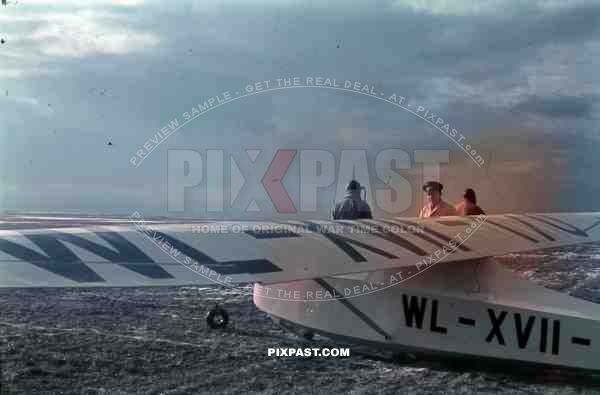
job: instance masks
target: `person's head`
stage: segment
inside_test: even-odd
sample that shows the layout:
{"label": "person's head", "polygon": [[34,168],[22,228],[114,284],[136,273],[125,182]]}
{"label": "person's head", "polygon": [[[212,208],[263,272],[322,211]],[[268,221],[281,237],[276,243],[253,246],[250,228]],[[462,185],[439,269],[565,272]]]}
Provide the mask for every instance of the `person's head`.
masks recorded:
{"label": "person's head", "polygon": [[423,191],[424,191],[428,201],[434,204],[438,203],[441,199],[441,194],[443,189],[443,185],[441,183],[433,181],[429,181],[423,185]]}
{"label": "person's head", "polygon": [[361,186],[359,182],[355,180],[351,180],[347,185],[346,187],[346,191],[351,192],[360,191]]}
{"label": "person's head", "polygon": [[472,203],[472,204],[476,204],[476,197],[475,193],[473,189],[468,188],[468,189],[465,190],[463,197],[466,200]]}

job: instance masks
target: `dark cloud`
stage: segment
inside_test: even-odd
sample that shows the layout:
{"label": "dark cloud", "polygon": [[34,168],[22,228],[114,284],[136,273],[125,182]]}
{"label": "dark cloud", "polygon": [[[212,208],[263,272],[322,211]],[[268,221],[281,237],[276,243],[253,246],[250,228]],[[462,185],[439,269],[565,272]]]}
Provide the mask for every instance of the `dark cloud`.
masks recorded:
{"label": "dark cloud", "polygon": [[586,118],[590,116],[593,104],[596,100],[595,98],[587,97],[560,96],[550,97],[542,97],[533,95],[514,106],[513,110],[537,114],[554,118]]}
{"label": "dark cloud", "polygon": [[[494,59],[500,59],[508,53],[524,55],[521,51],[532,51],[549,43],[560,44],[584,40],[595,37],[600,30],[600,4],[590,5],[546,11],[539,10],[521,15],[505,15],[499,12],[497,16],[486,15],[482,16],[421,16],[421,22],[433,28],[426,33],[431,45],[423,47],[424,55],[432,59],[453,58],[453,63],[476,59],[483,55],[490,56]],[[485,60],[490,64],[490,57]]]}

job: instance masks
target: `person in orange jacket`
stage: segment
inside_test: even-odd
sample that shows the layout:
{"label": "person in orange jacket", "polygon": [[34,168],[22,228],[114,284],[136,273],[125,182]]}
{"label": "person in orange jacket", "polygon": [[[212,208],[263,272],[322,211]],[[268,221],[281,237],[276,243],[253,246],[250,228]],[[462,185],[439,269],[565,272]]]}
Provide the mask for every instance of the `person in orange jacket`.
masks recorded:
{"label": "person in orange jacket", "polygon": [[452,216],[457,215],[455,209],[452,205],[447,203],[442,199],[441,194],[444,186],[440,183],[435,181],[428,181],[423,186],[423,190],[426,194],[427,202],[420,212],[419,218],[426,218],[444,216]]}
{"label": "person in orange jacket", "polygon": [[475,203],[477,202],[475,193],[473,189],[467,188],[463,196],[463,201],[462,201],[456,205],[457,215],[463,216],[476,215],[485,215],[485,212]]}

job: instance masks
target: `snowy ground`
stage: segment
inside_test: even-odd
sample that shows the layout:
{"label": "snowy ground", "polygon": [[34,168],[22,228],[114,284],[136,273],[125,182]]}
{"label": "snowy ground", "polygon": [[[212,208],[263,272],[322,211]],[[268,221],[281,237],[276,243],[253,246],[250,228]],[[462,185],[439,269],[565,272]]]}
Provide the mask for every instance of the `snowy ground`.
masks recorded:
{"label": "snowy ground", "polygon": [[[600,393],[600,378],[589,376],[573,376],[554,371],[511,372],[509,367],[499,373],[487,368],[482,371],[468,365],[463,366],[425,361],[394,362],[386,358],[374,359],[353,352],[346,358],[318,357],[312,358],[267,356],[268,347],[299,347],[298,337],[284,331],[255,307],[247,293],[214,289],[172,288],[130,289],[25,289],[0,291],[1,320],[0,329],[2,360],[2,394],[22,393],[109,394],[268,393],[398,393],[433,394],[509,393],[516,394]],[[204,321],[205,310],[219,300],[230,313],[231,322],[226,330],[209,330]],[[326,339],[316,338],[313,347],[331,346]]]}

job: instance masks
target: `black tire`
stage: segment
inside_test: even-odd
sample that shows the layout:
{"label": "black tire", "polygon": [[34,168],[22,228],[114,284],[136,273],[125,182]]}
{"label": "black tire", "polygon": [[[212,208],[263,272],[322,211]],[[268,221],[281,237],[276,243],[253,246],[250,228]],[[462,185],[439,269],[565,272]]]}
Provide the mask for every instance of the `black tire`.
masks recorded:
{"label": "black tire", "polygon": [[229,318],[227,313],[224,309],[220,308],[214,308],[207,313],[206,319],[207,325],[212,329],[221,329],[226,327],[229,321]]}

